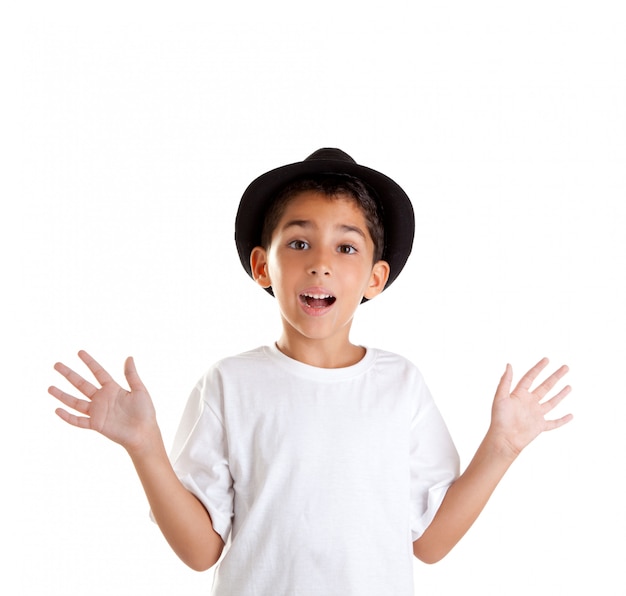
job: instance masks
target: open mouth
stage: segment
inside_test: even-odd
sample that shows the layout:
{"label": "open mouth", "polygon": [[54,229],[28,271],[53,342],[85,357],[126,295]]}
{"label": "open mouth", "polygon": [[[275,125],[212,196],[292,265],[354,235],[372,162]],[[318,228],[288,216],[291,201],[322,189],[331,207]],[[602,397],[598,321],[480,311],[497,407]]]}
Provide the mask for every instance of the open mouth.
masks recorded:
{"label": "open mouth", "polygon": [[336,300],[334,296],[327,294],[320,294],[304,293],[299,296],[301,302],[310,308],[315,308],[320,309],[328,307],[332,305]]}

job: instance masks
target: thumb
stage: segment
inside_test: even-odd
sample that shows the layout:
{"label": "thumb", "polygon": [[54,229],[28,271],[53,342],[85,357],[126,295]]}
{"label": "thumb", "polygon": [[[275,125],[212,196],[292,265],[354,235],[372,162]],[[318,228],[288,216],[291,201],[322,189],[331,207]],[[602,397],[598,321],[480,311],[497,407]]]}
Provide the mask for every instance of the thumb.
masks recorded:
{"label": "thumb", "polygon": [[132,391],[147,391],[137,372],[133,357],[128,357],[125,362],[124,370],[124,374],[131,390]]}
{"label": "thumb", "polygon": [[505,370],[500,380],[497,388],[495,397],[498,399],[506,398],[510,395],[513,373],[511,365],[507,363]]}

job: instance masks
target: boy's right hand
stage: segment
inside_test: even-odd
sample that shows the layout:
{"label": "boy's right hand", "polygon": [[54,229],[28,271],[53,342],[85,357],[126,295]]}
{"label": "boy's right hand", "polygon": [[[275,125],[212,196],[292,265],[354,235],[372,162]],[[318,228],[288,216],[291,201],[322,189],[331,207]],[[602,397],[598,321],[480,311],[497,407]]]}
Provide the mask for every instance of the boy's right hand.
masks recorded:
{"label": "boy's right hand", "polygon": [[56,414],[69,424],[81,428],[94,430],[122,446],[131,454],[149,449],[153,440],[160,441],[160,432],[157,425],[155,409],[149,394],[138,375],[132,358],[126,359],[124,373],[131,391],[124,390],[86,351],[80,351],[78,355],[94,375],[101,387],[96,387],[62,363],[55,364],[54,368],[88,399],[83,399],[75,397],[53,386],[48,389],[49,393],[82,416],[75,415],[62,408],[56,409]]}

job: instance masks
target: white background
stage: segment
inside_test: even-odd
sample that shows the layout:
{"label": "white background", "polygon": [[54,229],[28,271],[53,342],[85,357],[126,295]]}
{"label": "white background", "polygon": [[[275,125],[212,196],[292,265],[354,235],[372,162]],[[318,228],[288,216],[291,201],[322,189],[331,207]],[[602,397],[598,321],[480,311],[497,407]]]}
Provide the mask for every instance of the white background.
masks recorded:
{"label": "white background", "polygon": [[83,370],[75,352],[86,348],[120,379],[124,357],[132,353],[155,401],[165,439],[170,443],[191,386],[215,359],[275,340],[279,330],[275,302],[248,279],[238,262],[233,241],[233,221],[239,197],[251,179],[273,167],[300,160],[321,146],[336,146],[396,179],[412,197],[418,221],[413,256],[395,285],[356,315],[353,340],[403,353],[421,367],[467,464],[488,424],[491,396],[508,360],[518,375],[544,355],[570,365],[573,392],[557,413],[574,412],[573,423],[533,443],[508,474],[477,524],[446,560],[431,568],[416,561],[417,593],[501,595],[568,593],[624,594],[624,364],[626,360],[626,20],[619,1],[439,2],[364,1],[268,2],[23,2],[2,8],[0,46],[2,65],[2,210],[0,236],[2,264],[2,495],[3,593],[83,595],[140,595],[207,594],[212,574],[191,572],[173,555],[148,517],[145,499],[126,453],[100,436],[69,427],[57,418],[47,386],[61,381],[51,367],[57,359]]}

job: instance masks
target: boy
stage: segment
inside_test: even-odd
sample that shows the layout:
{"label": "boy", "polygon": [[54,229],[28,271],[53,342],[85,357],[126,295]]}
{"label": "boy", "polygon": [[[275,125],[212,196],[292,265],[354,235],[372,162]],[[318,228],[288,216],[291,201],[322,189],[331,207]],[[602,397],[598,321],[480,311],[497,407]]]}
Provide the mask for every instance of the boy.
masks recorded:
{"label": "boy", "polygon": [[412,554],[429,564],[443,558],[473,523],[511,462],[539,433],[564,425],[572,416],[549,422],[544,417],[570,392],[567,386],[547,401],[543,399],[568,370],[564,365],[531,391],[531,385],[548,363],[544,358],[524,376],[511,393],[512,371],[508,364],[495,394],[490,428],[465,472],[459,476],[458,456],[446,428],[417,369],[400,356],[350,343],[349,334],[353,316],[360,302],[375,298],[398,276],[411,250],[414,230],[413,210],[407,195],[392,179],[357,163],[339,149],[321,149],[303,161],[273,170],[257,178],[245,191],[237,213],[235,238],[242,265],[256,282],[276,297],[282,320],[282,333],[277,343],[217,362],[195,387],[183,415],[169,463],[148,392],[140,380],[131,357],[124,366],[130,392],[125,391],[85,352],[78,353],[102,387],[96,387],[61,363],[54,367],[89,400],[77,399],[52,386],[49,392],[83,417],[58,409],[59,416],[72,425],[94,429],[127,449],[147,495],[155,521],[178,556],[193,569],[208,569],[222,557],[215,575],[214,595],[413,595]]}

